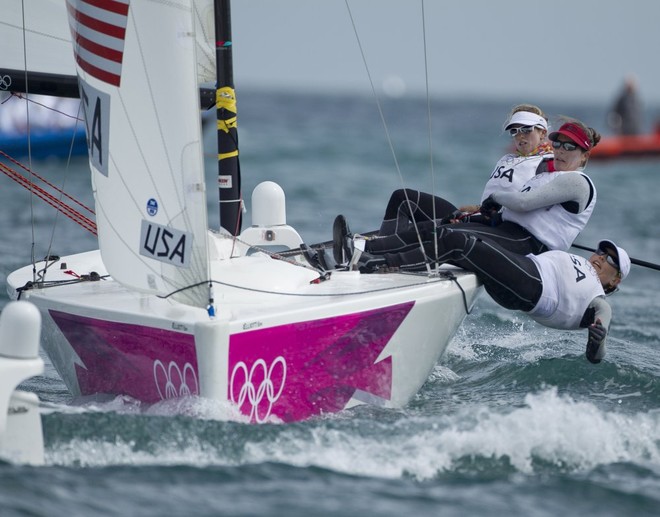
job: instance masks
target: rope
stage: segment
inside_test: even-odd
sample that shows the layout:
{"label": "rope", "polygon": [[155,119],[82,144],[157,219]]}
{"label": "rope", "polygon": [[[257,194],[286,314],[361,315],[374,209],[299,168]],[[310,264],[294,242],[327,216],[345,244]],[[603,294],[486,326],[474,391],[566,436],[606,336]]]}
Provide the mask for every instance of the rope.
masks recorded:
{"label": "rope", "polygon": [[[0,171],[8,177],[35,195],[73,221],[96,236],[97,232],[96,223],[76,209],[70,206],[62,200],[49,192],[7,165],[0,162]],[[0,150],[0,154],[19,166],[37,178],[44,183],[50,188],[94,215],[94,211],[46,180]]]}
{"label": "rope", "polygon": [[465,310],[468,316],[471,312],[468,306],[466,294],[464,290],[458,281],[457,277],[450,271],[446,271],[441,274],[446,278],[454,282],[460,290],[462,294],[463,301]]}
{"label": "rope", "polygon": [[90,208],[72,196],[68,194],[63,190],[50,182],[46,179],[34,171],[27,167],[17,160],[8,155],[3,151],[0,150],[0,155],[1,155],[16,165],[17,165],[36,178],[41,181],[60,194],[69,199],[76,204],[93,215],[95,214],[94,210]]}
{"label": "rope", "polygon": [[[444,271],[441,275],[430,279],[423,273],[425,280],[420,282],[399,286],[392,286],[360,291],[335,293],[300,293],[279,291],[279,292],[242,286],[216,280],[204,281],[188,286],[182,288],[165,295],[158,297],[166,299],[173,295],[182,291],[211,283],[246,291],[285,296],[302,297],[307,297],[311,298],[318,297],[336,297],[360,295],[399,289],[404,289],[449,280],[458,280],[455,276],[452,278],[445,278]],[[422,276],[422,274],[416,273],[406,273],[418,276]],[[465,293],[463,293],[465,303],[467,303],[465,299]]]}

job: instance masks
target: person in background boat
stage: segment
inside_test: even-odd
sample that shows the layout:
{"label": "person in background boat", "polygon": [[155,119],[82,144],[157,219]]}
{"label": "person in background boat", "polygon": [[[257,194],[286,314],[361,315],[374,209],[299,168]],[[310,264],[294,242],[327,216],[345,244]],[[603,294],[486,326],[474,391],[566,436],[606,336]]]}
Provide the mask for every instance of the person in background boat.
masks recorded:
{"label": "person in background boat", "polygon": [[[573,329],[588,328],[587,359],[594,364],[600,362],[605,354],[605,340],[611,321],[611,309],[604,296],[616,292],[621,281],[629,274],[631,262],[627,252],[610,240],[600,240],[597,250],[588,259],[559,250],[551,250],[538,255],[530,254],[524,256],[510,251],[488,239],[482,239],[473,233],[455,231],[451,226],[439,227],[438,245],[439,253],[436,263],[451,263],[476,274],[493,300],[507,309],[523,311],[536,321],[548,327],[560,329]],[[400,263],[398,254],[377,257],[386,260],[387,266],[405,269],[407,265]],[[435,253],[434,249],[428,249],[427,254]]]}
{"label": "person in background boat", "polygon": [[632,76],[628,76],[625,81],[622,89],[607,117],[608,125],[616,133],[622,135],[636,135],[642,133],[642,114],[641,103],[639,98],[636,79]]}
{"label": "person in background boat", "polygon": [[[482,216],[479,220],[452,225],[455,231],[471,233],[482,239],[487,239],[513,252],[523,255],[541,253],[548,250],[568,250],[576,237],[587,223],[593,211],[597,198],[595,186],[589,177],[582,172],[587,163],[591,149],[600,142],[600,134],[593,129],[574,119],[569,119],[556,131],[548,135],[555,151],[552,170],[535,174],[518,192],[510,191],[494,192],[484,200],[480,208]],[[438,239],[437,225],[435,221],[418,222],[415,230],[400,232],[394,235],[378,237],[364,241],[364,254],[359,260],[366,261],[374,255],[398,254],[397,264],[406,264],[410,270],[424,270],[429,262],[434,262],[435,252],[429,255],[428,251],[435,248],[434,240]],[[336,259],[341,258],[345,262],[351,262],[353,241],[345,217],[338,215],[333,226],[333,251]]]}
{"label": "person in background boat", "polygon": [[[511,109],[503,129],[511,134],[515,148],[514,152],[505,154],[497,163],[490,175],[480,199],[482,201],[495,191],[518,191],[532,177],[538,172],[547,169],[552,164],[544,158],[552,158],[552,147],[547,140],[548,124],[548,117],[538,106],[530,104],[520,104]],[[388,202],[378,235],[392,235],[402,231],[412,230],[416,222],[444,219],[458,221],[458,215],[479,212],[479,205],[468,205],[458,208],[443,198],[412,189],[398,189],[393,192]]]}

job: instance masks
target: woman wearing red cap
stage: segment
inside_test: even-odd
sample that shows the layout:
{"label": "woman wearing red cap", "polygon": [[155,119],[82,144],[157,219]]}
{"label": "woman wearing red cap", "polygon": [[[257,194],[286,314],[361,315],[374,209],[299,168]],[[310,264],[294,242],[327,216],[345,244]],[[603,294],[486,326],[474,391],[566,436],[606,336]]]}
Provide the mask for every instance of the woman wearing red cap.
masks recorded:
{"label": "woman wearing red cap", "polygon": [[[564,123],[559,130],[549,135],[555,153],[553,161],[543,161],[548,167],[547,172],[538,172],[517,191],[496,191],[486,198],[480,207],[482,216],[470,221],[452,225],[453,231],[470,232],[483,239],[490,239],[510,251],[524,255],[531,253],[538,254],[548,250],[568,250],[574,240],[589,220],[596,202],[596,189],[589,177],[581,171],[587,163],[590,151],[600,141],[600,134],[577,120],[573,119]],[[371,254],[399,253],[398,262],[420,269],[425,268],[425,264],[432,261],[435,254],[428,256],[418,243],[433,240],[437,237],[435,221],[429,219],[417,223],[414,230],[398,231],[395,235],[382,236],[366,241],[364,251]],[[336,218],[333,228],[333,250],[336,262],[348,262],[351,257],[351,235],[344,217],[340,215]]]}
{"label": "woman wearing red cap", "polygon": [[591,150],[600,140],[600,134],[577,120],[572,119],[566,121],[559,129],[549,135],[554,151],[553,171],[537,174],[526,183],[519,192],[495,192],[482,203],[482,212],[502,211],[499,215],[503,221],[513,222],[523,227],[533,235],[548,249],[567,250],[579,233],[584,228],[592,213],[596,202],[596,190],[590,178],[582,172],[587,163]]}
{"label": "woman wearing red cap", "polygon": [[[490,175],[480,199],[484,200],[492,193],[498,191],[518,191],[532,177],[537,173],[548,169],[543,160],[552,159],[552,147],[547,140],[548,118],[540,107],[530,104],[519,104],[513,108],[507,117],[504,130],[510,133],[516,150],[503,156],[497,163]],[[443,198],[412,189],[398,189],[393,192],[388,203],[378,235],[391,235],[404,231],[413,229],[413,223],[434,220],[441,220],[450,216],[455,216],[459,212],[467,214],[479,211],[479,205],[469,205],[458,208]]]}

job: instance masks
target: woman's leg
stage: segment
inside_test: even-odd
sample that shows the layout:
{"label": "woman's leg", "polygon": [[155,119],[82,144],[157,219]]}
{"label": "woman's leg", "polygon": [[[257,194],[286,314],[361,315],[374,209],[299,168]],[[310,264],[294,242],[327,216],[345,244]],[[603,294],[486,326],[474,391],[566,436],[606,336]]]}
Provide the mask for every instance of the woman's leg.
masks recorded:
{"label": "woman's leg", "polygon": [[[536,254],[547,251],[546,247],[522,227],[514,223],[504,222],[496,226],[489,226],[485,224],[469,222],[443,226],[453,231],[473,234],[479,237],[487,238],[509,251],[523,255],[531,253]],[[420,262],[424,262],[428,257],[420,250],[420,241],[425,244],[426,251],[430,250],[429,261],[436,257],[435,246],[428,246],[429,242],[434,242],[439,237],[440,227],[433,233],[436,226],[429,221],[418,223],[416,231],[401,232],[394,235],[377,238],[367,241],[365,245],[365,251],[372,254],[401,253],[417,249],[417,253],[407,256],[413,262],[405,264],[414,264],[416,268]]]}
{"label": "woman's leg", "polygon": [[392,235],[408,231],[414,230],[414,222],[420,223],[426,221],[431,221],[442,218],[457,210],[455,206],[444,199],[427,193],[409,189],[398,189],[391,194],[378,235]]}
{"label": "woman's leg", "polygon": [[[524,256],[508,250],[489,238],[464,231],[457,231],[452,227],[439,227],[437,243],[437,263],[450,263],[475,273],[484,284],[487,291],[494,300],[507,309],[529,311],[535,306],[541,295],[542,285],[538,269],[532,260]],[[424,252],[418,249],[403,253],[385,254],[384,257],[389,267],[398,267],[403,270],[419,270],[425,267],[426,261],[436,253],[433,242],[426,242]]]}
{"label": "woman's leg", "polygon": [[466,232],[491,240],[507,250],[521,255],[534,254],[538,254],[548,250],[548,248],[520,225],[506,221],[495,226],[491,226],[477,222],[460,223],[449,226],[453,231]]}

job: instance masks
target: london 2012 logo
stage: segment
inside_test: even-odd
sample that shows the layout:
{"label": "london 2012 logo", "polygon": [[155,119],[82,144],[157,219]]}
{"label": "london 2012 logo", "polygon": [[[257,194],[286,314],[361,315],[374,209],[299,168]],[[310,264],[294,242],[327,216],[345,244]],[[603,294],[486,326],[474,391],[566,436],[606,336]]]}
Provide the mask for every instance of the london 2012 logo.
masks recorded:
{"label": "london 2012 logo", "polygon": [[254,420],[259,424],[265,422],[271,414],[273,406],[282,394],[286,379],[286,362],[283,357],[279,356],[273,360],[269,367],[263,359],[256,360],[248,371],[246,363],[239,361],[233,369],[230,381],[230,399],[242,410],[246,404],[250,420]]}
{"label": "london 2012 logo", "polygon": [[186,362],[182,370],[176,362],[170,361],[167,367],[159,360],[155,360],[153,368],[154,378],[157,389],[161,399],[163,400],[199,394],[199,385],[194,368],[190,363]]}

